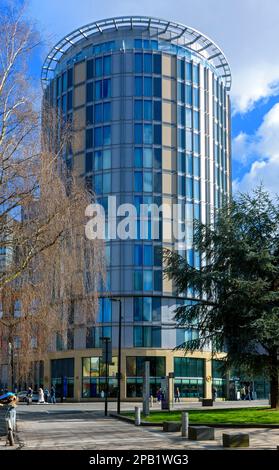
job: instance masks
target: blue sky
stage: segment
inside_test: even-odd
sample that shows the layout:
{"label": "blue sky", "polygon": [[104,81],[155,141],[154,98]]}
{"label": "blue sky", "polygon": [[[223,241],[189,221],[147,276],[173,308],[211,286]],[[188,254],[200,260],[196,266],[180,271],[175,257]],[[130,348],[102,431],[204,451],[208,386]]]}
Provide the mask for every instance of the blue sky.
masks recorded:
{"label": "blue sky", "polygon": [[76,28],[99,19],[124,15],[147,15],[178,21],[201,31],[215,41],[225,53],[231,66],[233,81],[231,93],[233,117],[232,121],[233,153],[233,184],[234,190],[248,191],[261,182],[273,193],[278,192],[279,168],[279,55],[278,51],[279,37],[279,0],[273,0],[116,0],[78,0],[29,0],[28,15],[34,20],[46,41],[46,49],[33,65],[34,73],[38,73],[44,54],[62,37]]}

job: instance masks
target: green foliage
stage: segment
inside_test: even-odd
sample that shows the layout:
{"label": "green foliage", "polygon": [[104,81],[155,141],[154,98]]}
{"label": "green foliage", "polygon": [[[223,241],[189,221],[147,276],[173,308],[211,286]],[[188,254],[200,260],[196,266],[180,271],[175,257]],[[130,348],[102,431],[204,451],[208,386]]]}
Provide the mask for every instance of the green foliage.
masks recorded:
{"label": "green foliage", "polygon": [[[225,408],[227,409],[205,410],[189,410],[189,420],[190,424],[265,424],[278,424],[279,420],[279,411],[268,408],[249,408],[233,409]],[[167,421],[177,421],[181,422],[181,411],[161,412],[154,411],[149,416],[144,417],[144,421],[156,423]],[[135,414],[129,413],[124,414],[133,418]]]}
{"label": "green foliage", "polygon": [[174,280],[179,293],[185,293],[190,286],[195,293],[196,301],[191,304],[179,307],[176,312],[176,319],[179,325],[186,328],[194,325],[200,330],[200,338],[194,342],[189,341],[180,346],[190,351],[204,347],[210,340],[217,350],[221,348],[227,352],[226,367],[242,367],[254,373],[264,373],[278,378],[279,332],[279,209],[278,200],[274,201],[260,186],[251,195],[242,194],[222,207],[215,216],[214,224],[206,225],[195,222],[194,248],[201,256],[201,268],[197,269],[189,265],[186,260],[175,252],[164,251],[165,266],[165,276]]}

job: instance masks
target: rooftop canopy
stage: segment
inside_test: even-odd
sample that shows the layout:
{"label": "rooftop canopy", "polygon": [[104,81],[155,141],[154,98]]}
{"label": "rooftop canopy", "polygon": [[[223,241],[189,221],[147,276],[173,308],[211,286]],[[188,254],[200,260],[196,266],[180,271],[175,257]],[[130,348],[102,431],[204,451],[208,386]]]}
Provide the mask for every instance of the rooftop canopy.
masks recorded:
{"label": "rooftop canopy", "polygon": [[111,32],[123,29],[137,30],[141,32],[146,31],[151,31],[151,37],[168,41],[187,48],[207,61],[214,67],[222,72],[220,75],[224,80],[227,90],[230,90],[231,84],[231,74],[228,62],[223,52],[213,41],[203,34],[192,28],[179,23],[174,22],[161,19],[142,16],[123,16],[94,22],[75,30],[68,35],[62,38],[51,50],[45,60],[43,65],[41,78],[43,85],[46,85],[55,71],[56,65],[65,53],[82,39],[89,40],[93,34],[101,35],[106,32]]}

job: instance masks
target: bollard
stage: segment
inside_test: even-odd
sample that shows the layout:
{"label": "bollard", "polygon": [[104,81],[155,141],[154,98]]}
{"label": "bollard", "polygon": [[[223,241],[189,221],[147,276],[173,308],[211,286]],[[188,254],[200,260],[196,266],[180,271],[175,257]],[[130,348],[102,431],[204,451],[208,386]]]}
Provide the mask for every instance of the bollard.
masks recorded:
{"label": "bollard", "polygon": [[135,424],[136,426],[140,426],[141,422],[141,411],[140,407],[135,407]]}
{"label": "bollard", "polygon": [[152,409],[153,405],[153,395],[151,395],[150,398],[150,406]]}
{"label": "bollard", "polygon": [[181,433],[182,437],[184,437],[188,438],[188,434],[189,420],[189,416],[188,412],[182,412],[182,422]]}

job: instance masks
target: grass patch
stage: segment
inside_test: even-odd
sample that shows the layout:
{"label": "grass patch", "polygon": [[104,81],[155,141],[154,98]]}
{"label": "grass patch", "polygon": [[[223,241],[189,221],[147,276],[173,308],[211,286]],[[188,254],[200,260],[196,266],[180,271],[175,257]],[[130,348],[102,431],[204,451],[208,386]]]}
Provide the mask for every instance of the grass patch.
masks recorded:
{"label": "grass patch", "polygon": [[[279,425],[279,410],[273,410],[269,408],[242,408],[238,409],[231,409],[201,410],[184,410],[189,412],[189,420],[190,424],[275,424]],[[148,417],[141,417],[145,421],[156,423],[166,421],[181,421],[181,411],[161,412],[152,412]],[[134,413],[122,413],[126,416],[134,418]]]}

